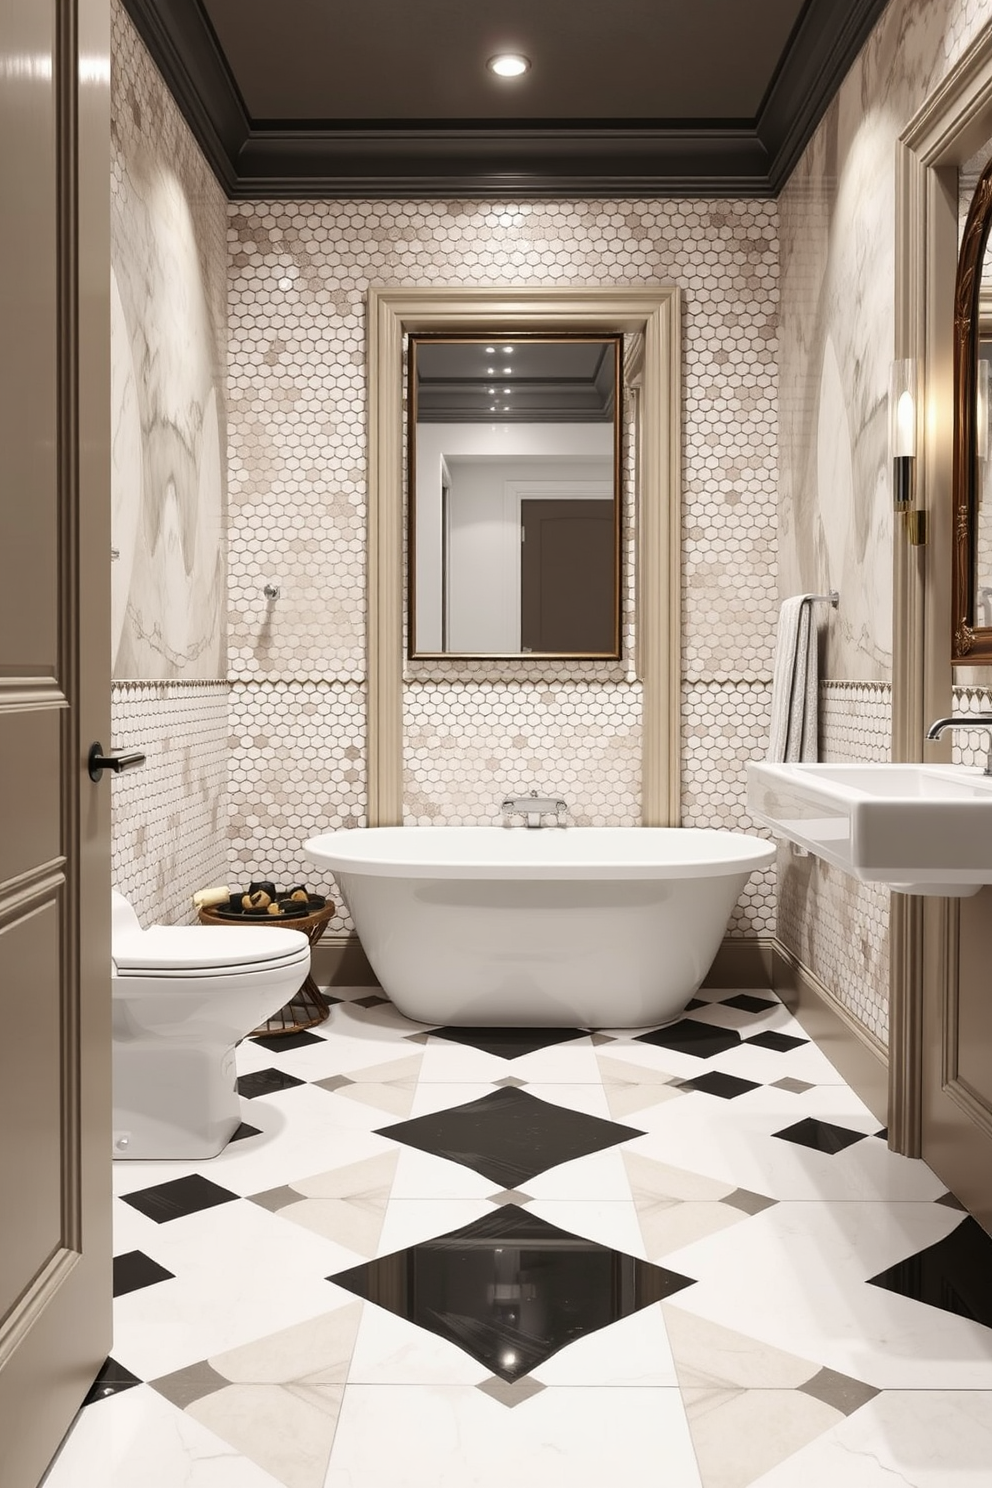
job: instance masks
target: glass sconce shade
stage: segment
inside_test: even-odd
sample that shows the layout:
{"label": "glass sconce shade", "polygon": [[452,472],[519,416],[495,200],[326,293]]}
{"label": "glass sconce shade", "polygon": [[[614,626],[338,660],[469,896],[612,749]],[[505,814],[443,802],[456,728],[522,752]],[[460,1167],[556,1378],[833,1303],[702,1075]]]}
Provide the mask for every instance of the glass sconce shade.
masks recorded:
{"label": "glass sconce shade", "polygon": [[893,462],[893,500],[896,511],[907,511],[912,503],[913,462],[916,452],[917,368],[915,359],[900,359],[892,363],[889,397],[889,434],[890,452]]}

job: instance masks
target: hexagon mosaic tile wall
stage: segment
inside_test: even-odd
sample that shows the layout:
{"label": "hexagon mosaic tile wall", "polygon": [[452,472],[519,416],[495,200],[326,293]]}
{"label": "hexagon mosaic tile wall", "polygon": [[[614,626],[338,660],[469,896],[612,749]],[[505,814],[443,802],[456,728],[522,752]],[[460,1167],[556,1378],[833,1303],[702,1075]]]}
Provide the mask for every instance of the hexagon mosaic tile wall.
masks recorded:
{"label": "hexagon mosaic tile wall", "polygon": [[[368,285],[469,283],[622,284],[677,282],[683,290],[684,676],[694,682],[720,678],[713,699],[713,721],[725,711],[720,686],[768,680],[777,603],[774,584],[777,274],[776,210],[773,203],[672,201],[491,203],[455,202],[240,202],[230,205],[230,663],[232,678],[286,684],[363,682],[365,499],[364,293]],[[572,791],[588,820],[619,822],[637,820],[640,693],[628,667],[526,664],[512,668],[483,662],[411,662],[405,692],[408,820],[467,821],[489,818],[491,797],[524,778]],[[687,763],[700,775],[725,776],[726,762],[703,728],[686,746]],[[561,685],[558,711],[527,717],[519,704],[552,683]],[[766,923],[772,904],[765,884],[760,902],[734,920],[737,933],[749,933],[754,912]],[[238,707],[271,709],[274,699],[246,691]],[[253,768],[240,744],[231,763],[234,776]],[[268,606],[261,592],[267,580],[281,584],[280,600]],[[742,770],[735,784],[739,822],[745,788]],[[733,786],[718,816],[733,821]],[[628,596],[628,643],[635,640]]]}

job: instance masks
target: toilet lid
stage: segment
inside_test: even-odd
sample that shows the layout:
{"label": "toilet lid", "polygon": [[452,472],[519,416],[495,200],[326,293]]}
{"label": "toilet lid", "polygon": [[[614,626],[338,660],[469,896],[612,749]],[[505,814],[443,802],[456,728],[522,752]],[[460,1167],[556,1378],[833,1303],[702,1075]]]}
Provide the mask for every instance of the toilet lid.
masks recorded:
{"label": "toilet lid", "polygon": [[111,953],[119,974],[203,971],[219,972],[256,966],[263,970],[307,960],[310,944],[301,932],[279,928],[248,927],[156,926],[147,930],[115,936]]}

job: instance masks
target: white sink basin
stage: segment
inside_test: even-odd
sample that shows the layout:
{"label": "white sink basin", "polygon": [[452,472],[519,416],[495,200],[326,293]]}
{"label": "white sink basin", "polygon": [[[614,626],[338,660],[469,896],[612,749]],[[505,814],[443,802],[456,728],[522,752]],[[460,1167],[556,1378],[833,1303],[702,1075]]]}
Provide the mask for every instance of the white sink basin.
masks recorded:
{"label": "white sink basin", "polygon": [[748,764],[748,807],[751,815],[779,837],[790,841],[863,881],[881,882],[900,892],[963,897],[976,893],[983,884],[992,883],[992,779],[975,767],[911,764],[778,764],[759,762]]}

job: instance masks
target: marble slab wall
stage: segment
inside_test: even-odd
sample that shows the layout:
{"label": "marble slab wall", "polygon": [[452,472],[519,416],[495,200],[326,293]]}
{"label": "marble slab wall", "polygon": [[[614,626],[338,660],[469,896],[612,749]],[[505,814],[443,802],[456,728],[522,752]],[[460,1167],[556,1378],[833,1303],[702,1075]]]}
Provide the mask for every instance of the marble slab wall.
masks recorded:
{"label": "marble slab wall", "polygon": [[[236,202],[229,207],[230,266],[230,671],[239,722],[232,732],[233,878],[263,867],[293,881],[308,870],[299,848],[306,836],[341,821],[364,821],[365,762],[354,727],[364,707],[366,484],[364,305],[368,285],[514,284],[641,285],[676,282],[683,289],[683,703],[686,818],[696,825],[747,827],[743,762],[764,752],[775,602],[776,396],[778,242],[776,204],[764,201],[554,201],[498,204],[456,199],[442,202]],[[568,797],[578,817],[606,824],[639,818],[640,689],[628,665],[444,663],[410,665],[404,704],[407,820],[464,823],[493,819],[495,800],[511,786],[556,788]],[[734,934],[766,933],[773,917],[773,882],[757,877],[733,918]],[[327,701],[308,755],[304,734],[289,720],[300,688],[316,688]],[[318,766],[328,772],[316,794],[308,784]],[[281,586],[278,600],[265,600],[266,582]],[[636,641],[628,612],[626,640]]]}
{"label": "marble slab wall", "polygon": [[223,879],[227,869],[226,582],[226,199],[119,1],[112,6],[112,216],[111,220],[112,504],[112,575],[113,746],[143,748],[149,759],[143,770],[113,782],[113,874],[147,920],[189,918],[192,890]]}
{"label": "marble slab wall", "polygon": [[[778,548],[780,594],[839,589],[840,604],[827,623],[824,645],[824,758],[841,759],[849,739],[858,739],[860,758],[888,758],[885,691],[872,692],[872,685],[892,682],[892,512],[887,437],[887,396],[894,341],[895,215],[895,144],[899,133],[989,19],[988,0],[891,0],[853,66],[779,199],[781,219],[781,365]],[[802,866],[791,861],[780,873],[779,933],[787,945],[882,1038],[888,1019],[887,909],[877,896],[807,860]]]}

